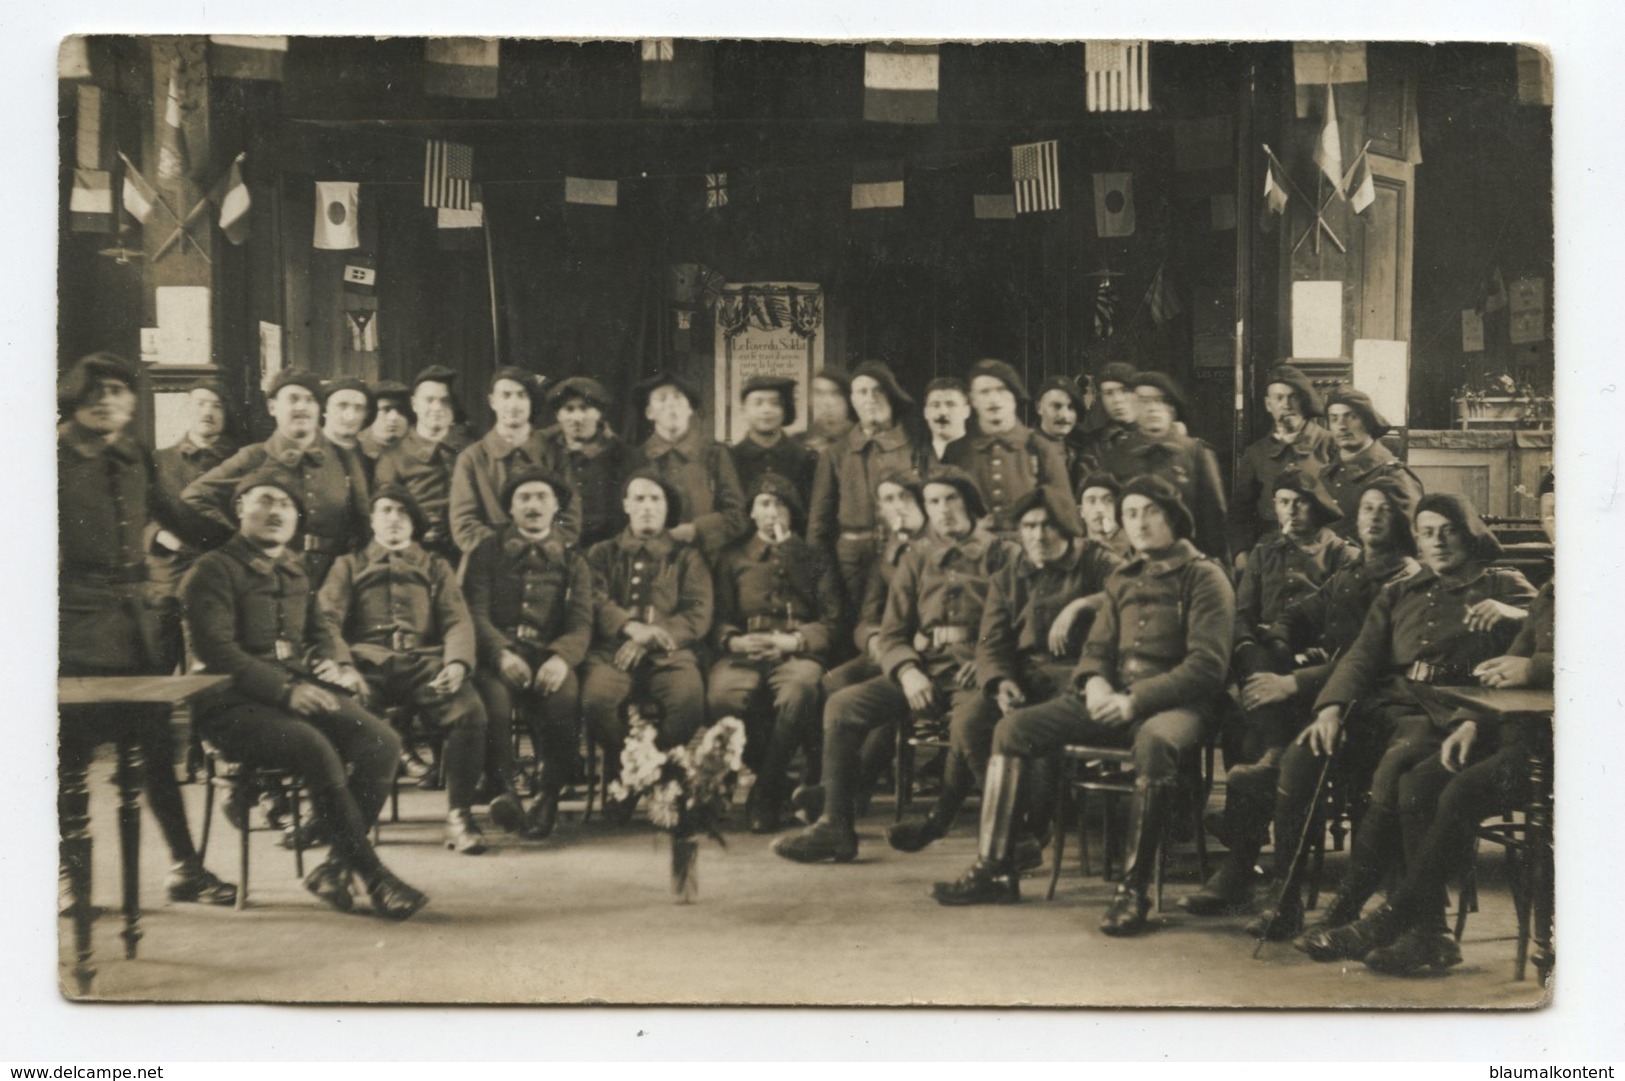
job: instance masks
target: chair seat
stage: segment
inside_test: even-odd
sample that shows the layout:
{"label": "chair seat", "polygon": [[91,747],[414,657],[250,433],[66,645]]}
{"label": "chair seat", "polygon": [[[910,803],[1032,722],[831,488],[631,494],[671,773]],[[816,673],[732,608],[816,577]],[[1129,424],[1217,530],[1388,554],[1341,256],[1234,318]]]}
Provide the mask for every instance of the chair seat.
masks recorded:
{"label": "chair seat", "polygon": [[[295,839],[294,851],[296,874],[302,879],[305,873],[303,848],[296,843],[302,826],[301,805],[305,792],[302,780],[288,771],[272,767],[257,767],[227,757],[219,748],[205,740],[200,742],[204,753],[205,775],[205,803],[199,849],[200,860],[206,856],[210,837],[216,788],[234,794],[242,786],[253,783],[268,791],[281,791],[288,795]],[[254,827],[246,816],[240,829],[238,887],[235,908],[240,911],[246,908],[249,890],[249,835],[254,832],[265,832],[272,827]]]}

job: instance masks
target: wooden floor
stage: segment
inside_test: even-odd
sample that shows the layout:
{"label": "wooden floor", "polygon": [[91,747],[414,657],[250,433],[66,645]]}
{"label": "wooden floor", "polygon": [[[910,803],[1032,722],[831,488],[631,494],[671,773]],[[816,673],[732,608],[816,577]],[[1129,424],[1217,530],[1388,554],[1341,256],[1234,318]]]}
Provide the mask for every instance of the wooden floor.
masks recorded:
{"label": "wooden floor", "polygon": [[[259,833],[252,846],[252,905],[245,912],[165,902],[163,844],[149,819],[143,852],[144,940],[137,961],[121,960],[116,914],[98,920],[95,998],[108,1000],[503,1003],[1135,1005],[1530,1008],[1544,999],[1535,981],[1513,982],[1513,915],[1497,855],[1483,855],[1481,911],[1468,921],[1464,964],[1442,977],[1406,980],[1378,976],[1361,965],[1319,965],[1285,945],[1269,945],[1255,961],[1242,917],[1198,920],[1174,906],[1196,884],[1192,859],[1176,860],[1167,889],[1167,908],[1150,932],[1133,940],[1109,939],[1094,930],[1112,887],[1069,864],[1054,902],[1042,900],[1047,877],[1028,880],[1021,905],[945,910],[927,897],[932,881],[958,876],[975,854],[973,821],[918,855],[899,854],[884,843],[892,805],[880,799],[862,827],[860,860],[846,866],[799,866],[773,857],[765,837],[730,832],[727,847],[703,845],[699,903],[679,907],[669,892],[666,838],[640,821],[620,830],[566,815],[553,839],[512,843],[493,831],[494,849],[481,857],[453,856],[439,842],[444,795],[403,788],[402,823],[384,825],[380,855],[399,875],[432,895],[429,907],[404,925],[329,911],[306,894],[294,874],[293,856]],[[114,911],[118,904],[112,787],[101,767],[93,775],[96,901]],[[207,863],[221,877],[236,880],[236,834],[219,819]],[[185,788],[196,832],[203,793],[196,785]],[[68,961],[69,925],[59,920],[60,957]],[[1337,875],[1343,856],[1333,854],[1327,867]]]}

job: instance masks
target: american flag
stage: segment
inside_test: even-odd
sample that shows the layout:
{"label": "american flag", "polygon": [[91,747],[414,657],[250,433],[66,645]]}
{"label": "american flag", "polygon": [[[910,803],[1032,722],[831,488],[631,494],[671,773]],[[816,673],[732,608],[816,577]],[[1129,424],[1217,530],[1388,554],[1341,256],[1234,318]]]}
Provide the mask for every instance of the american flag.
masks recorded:
{"label": "american flag", "polygon": [[1085,93],[1087,110],[1093,112],[1120,111],[1147,111],[1151,110],[1149,68],[1149,41],[1088,41],[1085,46]]}
{"label": "american flag", "polygon": [[1019,214],[1060,209],[1060,196],[1058,162],[1058,144],[1055,139],[1044,142],[1012,146],[1012,175],[1015,199],[1015,211]]}
{"label": "american flag", "polygon": [[424,185],[424,206],[469,211],[472,207],[472,147],[444,140],[428,140],[426,144],[426,159]]}

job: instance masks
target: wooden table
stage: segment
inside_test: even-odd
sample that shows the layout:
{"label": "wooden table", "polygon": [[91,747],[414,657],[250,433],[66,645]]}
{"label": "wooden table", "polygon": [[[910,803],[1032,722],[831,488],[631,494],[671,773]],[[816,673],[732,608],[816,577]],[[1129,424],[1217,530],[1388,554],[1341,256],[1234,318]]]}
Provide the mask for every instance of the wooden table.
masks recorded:
{"label": "wooden table", "polygon": [[1486,717],[1519,724],[1528,754],[1530,793],[1525,815],[1531,860],[1534,953],[1532,959],[1543,986],[1554,968],[1553,928],[1555,903],[1553,847],[1553,766],[1552,735],[1553,693],[1549,690],[1477,688],[1442,686],[1433,688],[1441,699],[1466,707]]}
{"label": "wooden table", "polygon": [[[62,677],[57,681],[62,740],[69,737],[75,724],[84,724],[91,714],[101,718],[124,707],[167,707],[172,723],[184,729],[189,725],[191,708],[229,688],[231,678],[221,675],[190,675],[186,676],[128,676]],[[91,902],[91,850],[87,756],[62,756],[58,793],[61,862],[69,881],[76,956],[74,973],[81,996],[88,993],[96,970],[90,966],[93,913]],[[140,938],[139,867],[140,819],[138,796],[142,774],[142,754],[133,724],[126,732],[114,721],[100,738],[113,740],[118,752],[114,778],[119,794],[119,831],[123,894],[125,957],[135,959]],[[173,769],[172,762],[159,765]]]}

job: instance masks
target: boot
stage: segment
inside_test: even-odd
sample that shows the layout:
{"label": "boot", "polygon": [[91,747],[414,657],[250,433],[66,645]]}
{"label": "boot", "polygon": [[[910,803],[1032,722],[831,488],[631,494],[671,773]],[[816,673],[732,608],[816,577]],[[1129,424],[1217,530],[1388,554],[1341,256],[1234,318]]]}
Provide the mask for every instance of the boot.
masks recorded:
{"label": "boot", "polygon": [[1021,831],[1014,842],[1012,850],[1015,871],[1020,874],[1036,871],[1044,866],[1046,844],[1042,839],[1027,831]]}
{"label": "boot", "polygon": [[1102,933],[1117,937],[1133,936],[1143,930],[1152,904],[1148,889],[1154,875],[1160,841],[1174,787],[1168,782],[1154,783],[1142,777],[1136,783],[1131,807],[1127,850],[1128,858],[1115,898],[1099,925]]}
{"label": "boot", "polygon": [[1414,925],[1403,932],[1390,945],[1373,948],[1365,957],[1366,967],[1389,975],[1408,976],[1417,975],[1424,969],[1443,970],[1461,963],[1462,957],[1459,946],[1453,936],[1425,923]]}
{"label": "boot", "polygon": [[470,811],[464,807],[449,811],[445,827],[445,843],[447,848],[464,855],[479,855],[486,851],[483,835],[473,820]]}
{"label": "boot", "polygon": [[748,796],[746,810],[749,831],[756,834],[777,833],[782,827],[784,802],[781,796],[767,789],[759,779],[752,787]]}
{"label": "boot", "polygon": [[1253,938],[1271,941],[1286,941],[1297,937],[1303,931],[1304,913],[1301,887],[1286,891],[1277,886],[1271,899],[1264,911],[1247,924],[1246,933]]}
{"label": "boot", "polygon": [[492,799],[488,811],[493,824],[508,834],[519,834],[525,829],[527,820],[523,802],[511,788]]}
{"label": "boot", "polygon": [[560,793],[555,790],[544,790],[526,813],[523,821],[522,836],[531,839],[545,839],[555,830],[557,822]]}
{"label": "boot", "polygon": [[1251,898],[1252,868],[1235,859],[1233,854],[1226,857],[1212,876],[1196,893],[1185,896],[1178,902],[1181,908],[1192,915],[1209,916],[1233,914],[1246,906]]}
{"label": "boot", "polygon": [[1331,932],[1357,920],[1365,904],[1383,881],[1401,840],[1398,815],[1391,809],[1375,804],[1368,810],[1354,839],[1348,867],[1335,897],[1318,921],[1307,928],[1294,944],[1299,950],[1319,959],[1333,959],[1337,949],[1328,940]]}
{"label": "boot", "polygon": [[400,756],[400,769],[403,776],[413,780],[422,780],[433,768],[419,756],[415,750],[407,749]]}
{"label": "boot", "polygon": [[948,829],[947,825],[940,821],[934,813],[922,819],[898,823],[889,828],[887,836],[889,845],[896,850],[907,853],[919,852],[933,842],[947,835]]}
{"label": "boot", "polygon": [[373,914],[381,918],[400,921],[410,918],[429,901],[426,895],[403,882],[381,864],[366,880],[366,889],[373,906]]}
{"label": "boot", "polygon": [[352,882],[353,872],[345,862],[336,856],[331,856],[306,875],[304,882],[305,888],[322,901],[339,912],[348,913],[353,910]]}
{"label": "boot", "polygon": [[850,825],[841,826],[825,818],[797,833],[777,839],[772,846],[772,851],[782,858],[801,863],[813,863],[829,861],[840,863],[851,862],[856,858],[858,847],[856,832]]}
{"label": "boot", "polygon": [[933,898],[940,904],[950,906],[995,903],[1014,903],[1020,900],[1019,877],[1013,857],[1013,835],[1024,759],[996,754],[989,759],[984,785],[977,860],[963,876],[954,882],[937,882],[933,888]]}
{"label": "boot", "polygon": [[305,850],[329,845],[331,841],[331,833],[321,818],[314,815],[303,820],[297,830],[291,827],[285,829],[280,841],[281,846],[289,850]]}
{"label": "boot", "polygon": [[825,802],[825,791],[821,784],[798,786],[791,795],[791,806],[797,817],[809,824],[816,822],[822,815]]}
{"label": "boot", "polygon": [[1373,950],[1390,945],[1399,937],[1402,930],[1398,914],[1388,905],[1383,905],[1366,917],[1339,926],[1306,932],[1294,943],[1298,948],[1320,962],[1339,960],[1361,960]]}
{"label": "boot", "polygon": [[195,856],[172,865],[166,879],[166,889],[169,900],[173,902],[191,902],[227,906],[235,904],[238,890],[236,886],[222,881],[203,867],[201,860]]}

